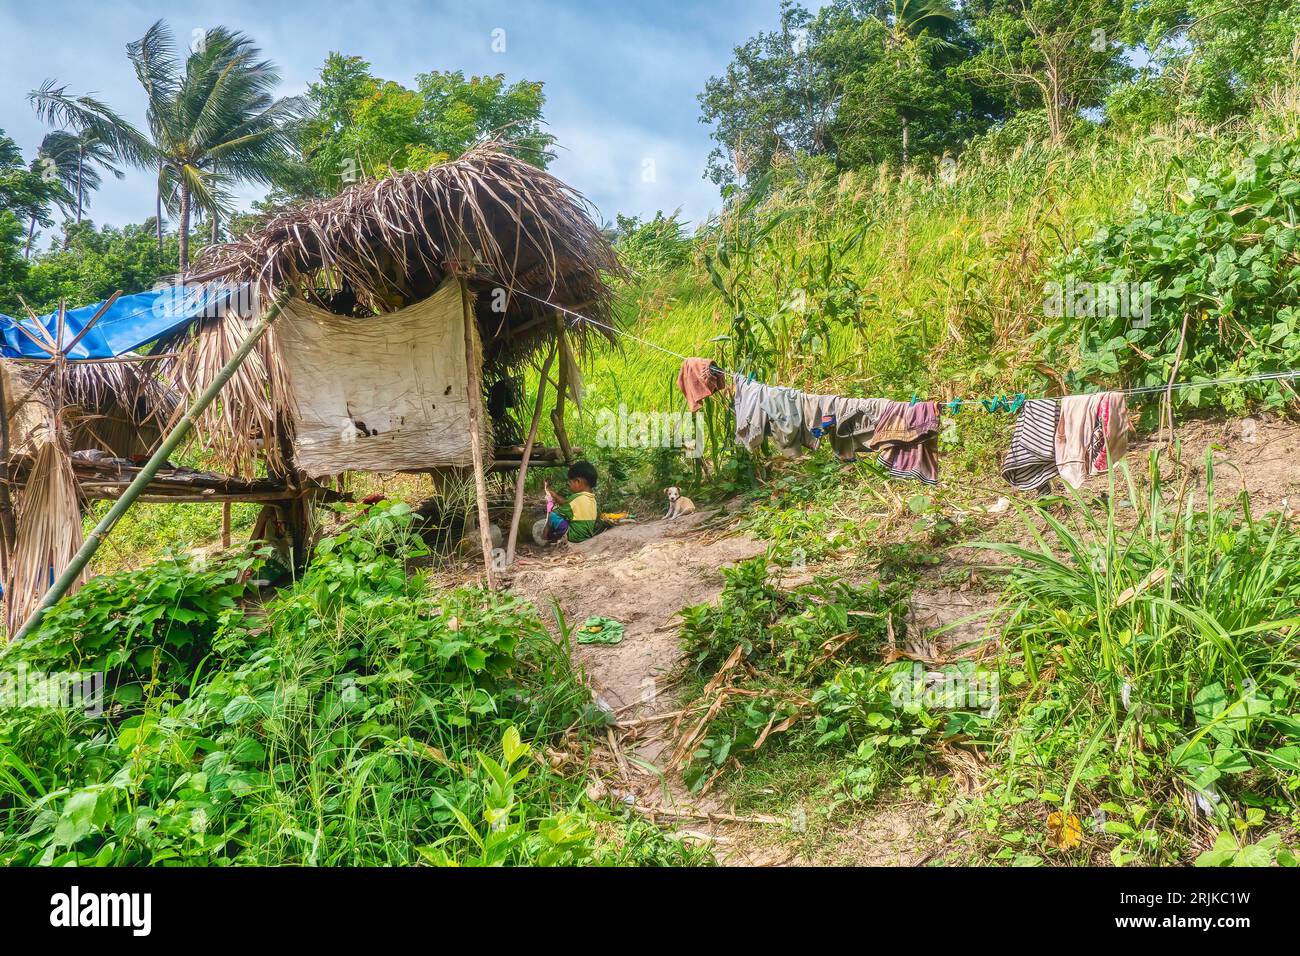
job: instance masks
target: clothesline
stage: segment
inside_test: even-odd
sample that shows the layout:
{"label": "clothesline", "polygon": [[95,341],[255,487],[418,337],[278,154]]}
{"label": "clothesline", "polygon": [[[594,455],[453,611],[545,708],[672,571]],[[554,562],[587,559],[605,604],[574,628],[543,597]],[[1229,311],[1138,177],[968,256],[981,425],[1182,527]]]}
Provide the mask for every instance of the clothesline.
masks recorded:
{"label": "clothesline", "polygon": [[[1207,388],[1221,385],[1244,384],[1267,381],[1288,381],[1300,378],[1300,369],[1282,372],[1264,373],[1234,378],[1213,379],[1206,381],[1184,381],[1158,385],[1104,390],[1130,396],[1138,396],[1163,393],[1184,388]],[[684,361],[689,357],[680,353],[629,333],[522,290],[511,290],[517,293],[586,323],[608,331]],[[719,365],[720,370],[732,374],[742,374]],[[969,399],[968,403],[974,405],[980,402],[976,399]],[[1069,397],[1073,396],[1043,396],[1052,398]]]}

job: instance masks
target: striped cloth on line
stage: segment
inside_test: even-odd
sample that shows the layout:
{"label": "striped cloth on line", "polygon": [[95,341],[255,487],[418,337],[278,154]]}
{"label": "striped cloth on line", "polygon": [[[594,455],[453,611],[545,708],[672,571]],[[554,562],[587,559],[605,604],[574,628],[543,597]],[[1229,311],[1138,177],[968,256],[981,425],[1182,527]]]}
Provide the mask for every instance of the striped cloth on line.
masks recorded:
{"label": "striped cloth on line", "polygon": [[1001,470],[1003,477],[1017,490],[1032,491],[1040,489],[1058,474],[1055,443],[1060,404],[1055,399],[1033,399],[1025,402],[1015,426],[1010,448]]}

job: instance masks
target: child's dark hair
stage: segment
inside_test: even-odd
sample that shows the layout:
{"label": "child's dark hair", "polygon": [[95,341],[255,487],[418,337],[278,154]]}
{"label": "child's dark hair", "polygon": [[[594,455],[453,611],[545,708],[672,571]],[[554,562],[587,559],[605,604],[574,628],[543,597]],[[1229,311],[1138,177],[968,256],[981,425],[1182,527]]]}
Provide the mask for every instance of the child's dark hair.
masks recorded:
{"label": "child's dark hair", "polygon": [[567,476],[569,480],[581,479],[585,481],[589,487],[594,489],[597,485],[598,477],[595,467],[589,462],[585,460],[579,460],[568,468]]}

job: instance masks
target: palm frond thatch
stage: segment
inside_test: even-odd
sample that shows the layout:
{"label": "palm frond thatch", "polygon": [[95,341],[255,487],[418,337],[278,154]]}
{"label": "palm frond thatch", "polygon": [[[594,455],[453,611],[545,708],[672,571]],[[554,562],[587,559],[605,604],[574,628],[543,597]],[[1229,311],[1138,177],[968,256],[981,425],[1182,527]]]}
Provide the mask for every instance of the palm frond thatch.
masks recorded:
{"label": "palm frond thatch", "polygon": [[54,396],[55,376],[44,373],[48,366],[0,362],[9,420],[11,454],[33,456],[40,443],[49,440],[56,404],[69,432],[69,451],[97,448],[114,455],[127,456],[149,452],[177,415],[182,393],[162,377],[158,362],[129,363],[70,362],[64,367],[61,401]]}
{"label": "palm frond thatch", "polygon": [[360,183],[329,199],[317,200],[278,213],[261,229],[231,243],[209,248],[191,278],[195,281],[252,282],[266,297],[288,288],[327,310],[350,315],[383,315],[429,297],[450,271],[464,275],[478,294],[478,317],[488,365],[507,361],[554,338],[553,309],[515,293],[522,292],[582,313],[605,325],[611,325],[612,294],[605,278],[622,273],[615,252],[593,219],[586,199],[558,179],[489,143],[431,169]]}
{"label": "palm frond thatch", "polygon": [[[13,635],[34,611],[51,583],[51,575],[66,568],[83,543],[79,491],[68,454],[55,436],[36,449],[27,479],[18,493],[16,504],[18,534],[14,552],[8,556],[4,570],[5,623],[8,634]],[[73,592],[87,576],[85,572],[73,585]]]}

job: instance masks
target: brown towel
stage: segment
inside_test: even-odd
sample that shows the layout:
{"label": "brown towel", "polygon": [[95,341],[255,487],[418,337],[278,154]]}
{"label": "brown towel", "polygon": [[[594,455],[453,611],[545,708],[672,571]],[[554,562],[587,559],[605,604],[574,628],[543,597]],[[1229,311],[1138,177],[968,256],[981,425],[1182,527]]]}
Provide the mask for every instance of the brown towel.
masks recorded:
{"label": "brown towel", "polygon": [[685,397],[690,411],[695,412],[701,408],[705,399],[722,388],[725,380],[721,370],[715,370],[711,361],[703,358],[688,358],[683,361],[679,374],[677,384]]}

